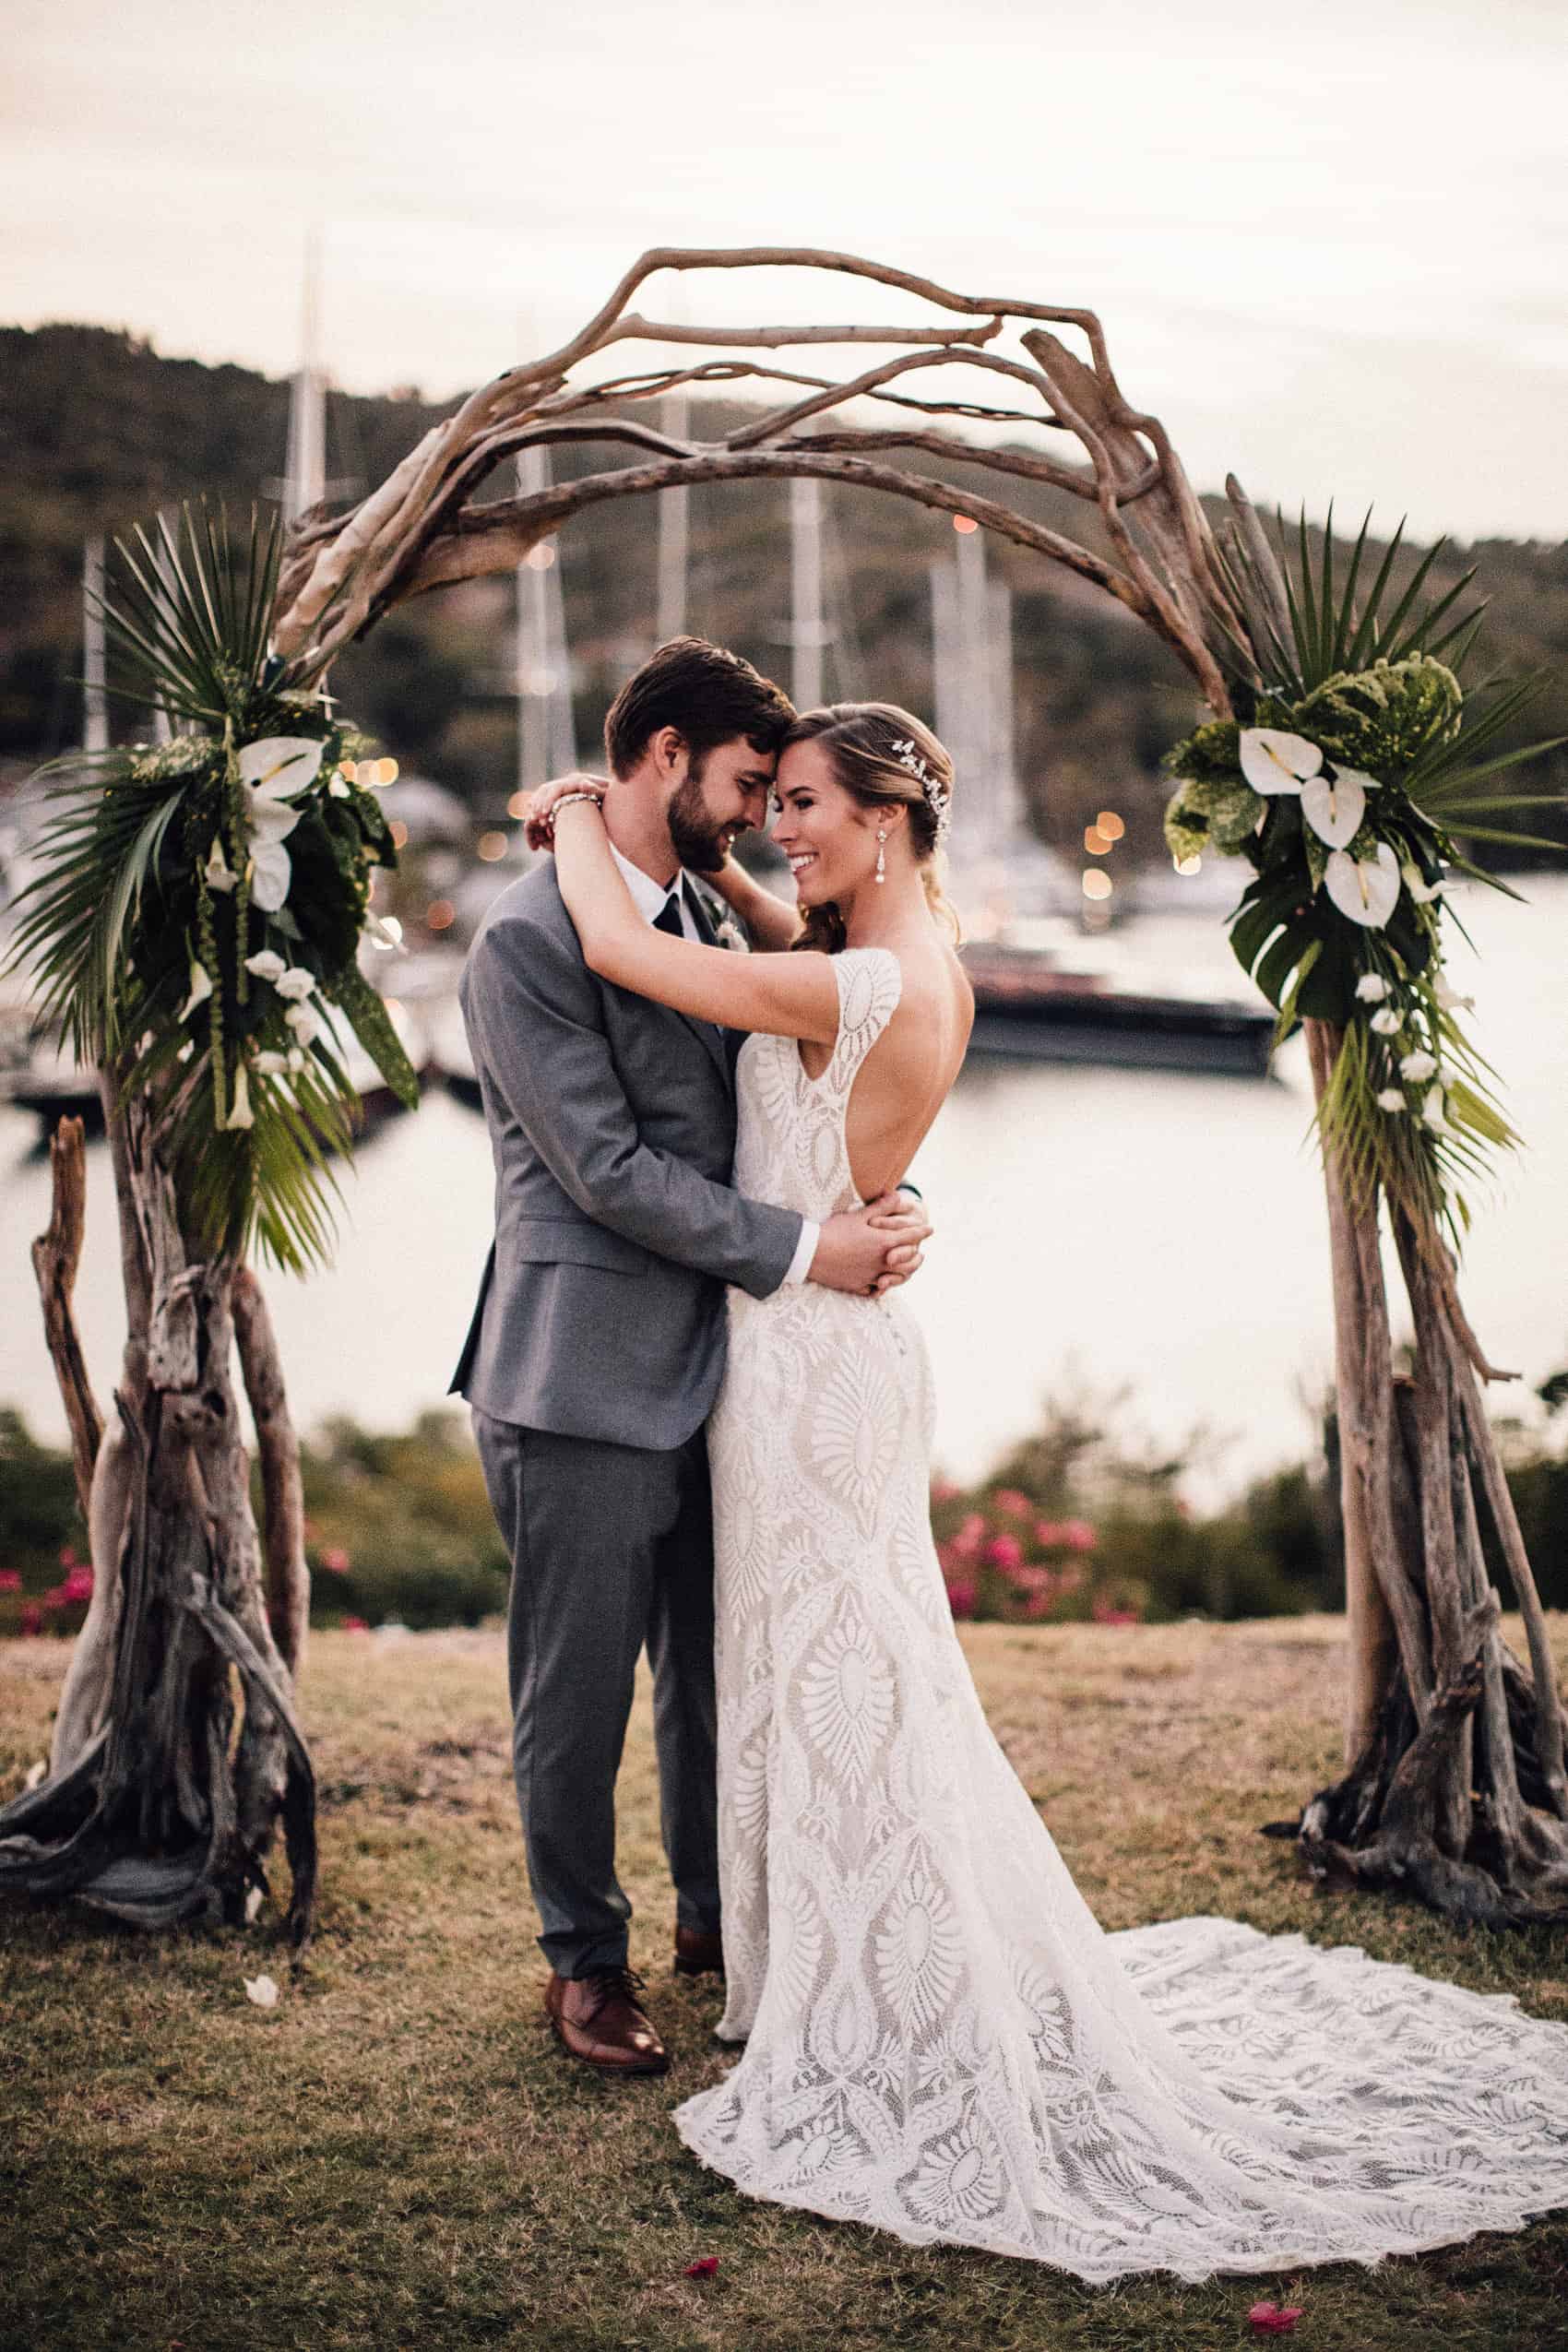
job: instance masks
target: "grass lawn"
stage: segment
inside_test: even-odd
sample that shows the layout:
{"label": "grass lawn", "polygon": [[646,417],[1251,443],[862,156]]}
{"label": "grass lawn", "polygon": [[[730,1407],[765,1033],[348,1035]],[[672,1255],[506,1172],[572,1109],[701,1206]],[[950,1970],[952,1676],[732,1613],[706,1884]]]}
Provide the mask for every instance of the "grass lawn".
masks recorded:
{"label": "grass lawn", "polygon": [[[1419,2259],[1181,2287],[1157,2278],[1094,2291],[1040,2267],[961,2250],[916,2251],[887,2237],[746,2201],[681,2150],[667,2111],[727,2063],[711,2040],[718,1993],[670,1975],[671,1897],[658,1841],[646,1689],[623,1773],[623,1872],[636,1907],[634,1951],[674,2061],[665,2079],[607,2083],[559,2055],[541,2018],[542,1978],[510,1784],[502,1637],[487,1630],[388,1641],[346,1633],[314,1637],[302,1705],[321,1784],[322,1907],[316,1944],[295,1978],[270,1913],[240,1935],[199,1930],[148,1939],[82,1912],[0,1906],[0,2346],[6,2352],[463,2352],[495,2345],[548,2352],[904,2346],[1055,2352],[1209,2352],[1254,2342],[1244,2314],[1259,2298],[1303,2305],[1294,2343],[1322,2352],[1437,2346],[1547,2352],[1568,2346],[1568,2214]],[[1340,1629],[1327,1619],[1208,1627],[966,1629],[965,1643],[993,1725],[1101,1919],[1111,1928],[1209,1909],[1405,1962],[1568,2021],[1568,1937],[1454,1932],[1417,1908],[1313,1888],[1290,1848],[1256,1835],[1334,1770]],[[11,1794],[45,1741],[66,1651],[55,1641],[0,1644],[0,1790]],[[248,2002],[241,1979],[269,1971],[283,1988],[271,2013]],[[713,2254],[718,2275],[691,2281],[685,2265]]]}

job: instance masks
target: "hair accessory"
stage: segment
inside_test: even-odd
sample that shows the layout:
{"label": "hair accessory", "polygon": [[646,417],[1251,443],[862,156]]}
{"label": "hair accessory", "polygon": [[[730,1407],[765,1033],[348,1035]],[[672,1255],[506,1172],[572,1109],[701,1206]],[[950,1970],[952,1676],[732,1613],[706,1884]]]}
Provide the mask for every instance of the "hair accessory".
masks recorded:
{"label": "hair accessory", "polygon": [[939,849],[944,844],[950,826],[951,788],[930,777],[924,757],[919,754],[912,739],[896,739],[890,746],[900,766],[919,780],[936,822],[936,845]]}

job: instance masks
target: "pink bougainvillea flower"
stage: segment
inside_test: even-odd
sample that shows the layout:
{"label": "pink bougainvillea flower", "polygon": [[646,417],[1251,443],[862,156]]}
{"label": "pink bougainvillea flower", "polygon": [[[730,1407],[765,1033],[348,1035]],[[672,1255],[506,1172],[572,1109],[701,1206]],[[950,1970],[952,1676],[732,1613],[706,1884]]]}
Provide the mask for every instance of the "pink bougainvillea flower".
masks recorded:
{"label": "pink bougainvillea flower", "polygon": [[998,1490],[993,1498],[994,1507],[1011,1517],[1021,1518],[1028,1515],[1032,1507],[1029,1498],[1020,1491],[1013,1489]]}
{"label": "pink bougainvillea flower", "polygon": [[1022,1561],[1022,1549],[1016,1538],[1010,1535],[1000,1535],[992,1538],[985,1546],[984,1557],[990,1564],[1004,1570],[1016,1568]]}
{"label": "pink bougainvillea flower", "polygon": [[1249,2323],[1256,2334],[1270,2335],[1292,2333],[1303,2312],[1303,2307],[1282,2307],[1271,2301],[1262,2301],[1252,2307],[1247,2313]]}
{"label": "pink bougainvillea flower", "polygon": [[19,1590],[21,1586],[21,1579],[19,1572],[13,1570],[0,1570],[0,1590]]}
{"label": "pink bougainvillea flower", "polygon": [[60,1590],[65,1599],[71,1600],[90,1598],[94,1586],[94,1576],[91,1567],[83,1563],[76,1563],[71,1568]]}
{"label": "pink bougainvillea flower", "polygon": [[320,1564],[325,1571],[336,1574],[344,1574],[348,1573],[350,1565],[350,1557],[346,1550],[339,1547],[327,1547],[320,1552]]}
{"label": "pink bougainvillea flower", "polygon": [[1064,1523],[1062,1531],[1062,1540],[1071,1550],[1086,1551],[1095,1549],[1098,1543],[1098,1537],[1094,1528],[1087,1523],[1080,1519],[1073,1519]]}
{"label": "pink bougainvillea flower", "polygon": [[368,1632],[369,1628],[366,1621],[357,1615],[349,1615],[344,1618],[344,1629],[352,1632]]}
{"label": "pink bougainvillea flower", "polygon": [[963,1522],[951,1539],[952,1550],[959,1559],[971,1560],[978,1557],[981,1544],[988,1531],[987,1522],[981,1514],[970,1514]]}
{"label": "pink bougainvillea flower", "polygon": [[1105,1602],[1097,1601],[1093,1606],[1092,1614],[1095,1622],[1104,1625],[1131,1625],[1140,1622],[1140,1611],[1130,1608],[1119,1608]]}
{"label": "pink bougainvillea flower", "polygon": [[716,2275],[719,2265],[719,2257],[711,2255],[700,2258],[686,2266],[683,2275],[689,2278],[708,2278]]}
{"label": "pink bougainvillea flower", "polygon": [[20,1612],[19,1630],[23,1635],[37,1635],[42,1630],[42,1612],[39,1605],[30,1603],[24,1606]]}
{"label": "pink bougainvillea flower", "polygon": [[1037,1621],[1048,1615],[1052,1606],[1053,1596],[1048,1591],[1035,1593],[1021,1605],[1021,1614],[1027,1620]]}
{"label": "pink bougainvillea flower", "polygon": [[1039,1595],[1049,1590],[1053,1581],[1051,1571],[1043,1566],[1026,1565],[1016,1567],[1010,1579],[1016,1589],[1021,1592]]}
{"label": "pink bougainvillea flower", "polygon": [[961,1491],[953,1481],[936,1476],[932,1479],[930,1491],[932,1504],[939,1504],[954,1500]]}
{"label": "pink bougainvillea flower", "polygon": [[77,1565],[77,1556],[72,1546],[67,1545],[61,1550],[58,1556],[61,1566],[68,1570]]}
{"label": "pink bougainvillea flower", "polygon": [[972,1583],[954,1582],[947,1585],[947,1594],[952,1613],[956,1619],[972,1617],[976,1600],[976,1588]]}
{"label": "pink bougainvillea flower", "polygon": [[1043,1518],[1035,1524],[1035,1539],[1039,1545],[1049,1548],[1060,1547],[1065,1541],[1062,1524]]}

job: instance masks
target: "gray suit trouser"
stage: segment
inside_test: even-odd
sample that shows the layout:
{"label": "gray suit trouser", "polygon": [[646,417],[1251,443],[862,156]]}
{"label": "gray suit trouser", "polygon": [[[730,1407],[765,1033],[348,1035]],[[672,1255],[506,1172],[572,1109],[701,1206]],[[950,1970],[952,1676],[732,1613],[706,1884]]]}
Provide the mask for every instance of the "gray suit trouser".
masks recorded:
{"label": "gray suit trouser", "polygon": [[508,1615],[508,1662],[515,1780],[532,1891],[541,1921],[540,1948],[557,1973],[570,1977],[626,1964],[629,1902],[615,1875],[615,1792],[639,1653],[646,1643],[654,1677],[654,1710],[663,1841],[676,1891],[678,1923],[710,1932],[719,1927],[711,1502],[703,1429],[675,1451],[656,1451],[519,1427],[469,1408],[490,1501],[513,1562]]}

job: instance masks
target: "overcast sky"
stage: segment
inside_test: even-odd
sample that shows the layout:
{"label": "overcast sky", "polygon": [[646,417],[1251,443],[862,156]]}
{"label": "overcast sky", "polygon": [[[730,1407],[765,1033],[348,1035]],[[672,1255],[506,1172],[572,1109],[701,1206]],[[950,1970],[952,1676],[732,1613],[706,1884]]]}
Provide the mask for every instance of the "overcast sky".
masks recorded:
{"label": "overcast sky", "polygon": [[[288,371],[297,354],[303,254],[313,221],[323,238],[323,353],[336,381],[360,390],[413,382],[442,397],[566,334],[648,244],[815,244],[873,255],[971,290],[1099,308],[1125,391],[1162,415],[1201,488],[1235,468],[1258,497],[1409,518],[1420,533],[1568,537],[1568,13],[1554,0],[1320,0],[1289,10],[1263,0],[1083,0],[1072,8],[1021,0],[778,0],[766,11],[706,0],[542,6],[533,0],[9,0],[0,109],[1,315],[15,324],[66,319],[128,327],[166,352]],[[810,315],[822,294],[727,279],[688,281],[688,316]],[[869,291],[859,315],[909,315]]]}

